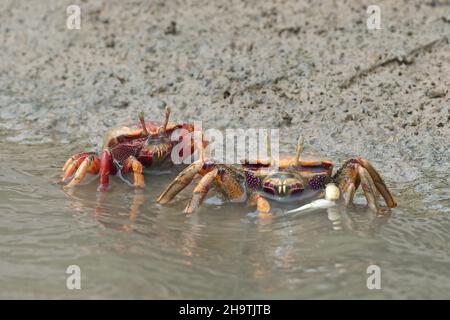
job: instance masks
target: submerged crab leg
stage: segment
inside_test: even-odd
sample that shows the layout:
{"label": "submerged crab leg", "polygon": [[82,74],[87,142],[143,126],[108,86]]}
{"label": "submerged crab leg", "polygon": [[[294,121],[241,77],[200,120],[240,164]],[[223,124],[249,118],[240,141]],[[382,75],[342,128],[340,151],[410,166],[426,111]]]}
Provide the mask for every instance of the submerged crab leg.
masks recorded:
{"label": "submerged crab leg", "polygon": [[269,213],[271,208],[269,203],[268,200],[263,197],[259,195],[257,198],[257,209],[259,213],[264,215]]}
{"label": "submerged crab leg", "polygon": [[86,158],[83,161],[77,170],[74,177],[70,182],[70,183],[65,186],[65,188],[71,188],[80,183],[85,177],[87,173],[97,174],[99,172],[100,164],[100,160],[95,156],[91,155]]}
{"label": "submerged crab leg", "polygon": [[142,165],[134,156],[130,156],[129,158],[125,160],[124,165],[122,170],[125,174],[132,170],[134,175],[134,186],[137,187],[144,187],[144,177],[142,173],[143,166]]}
{"label": "submerged crab leg", "polygon": [[260,218],[265,219],[273,217],[270,214],[271,207],[269,202],[267,199],[260,195],[257,195],[255,196],[256,200],[256,205],[258,214]]}
{"label": "submerged crab leg", "polygon": [[203,176],[193,191],[192,197],[183,212],[187,214],[193,213],[202,203],[205,197],[212,186],[215,179],[218,173],[218,169],[214,169]]}
{"label": "submerged crab leg", "polygon": [[253,193],[250,197],[248,203],[248,205],[252,206],[256,205],[258,213],[263,214],[261,215],[269,214],[271,209],[271,207],[269,201],[259,194],[255,193]]}
{"label": "submerged crab leg", "polygon": [[171,183],[161,194],[156,201],[160,204],[166,204],[171,200],[191,182],[194,178],[200,172],[203,167],[203,162],[199,161],[193,163],[186,168],[181,172],[178,175]]}

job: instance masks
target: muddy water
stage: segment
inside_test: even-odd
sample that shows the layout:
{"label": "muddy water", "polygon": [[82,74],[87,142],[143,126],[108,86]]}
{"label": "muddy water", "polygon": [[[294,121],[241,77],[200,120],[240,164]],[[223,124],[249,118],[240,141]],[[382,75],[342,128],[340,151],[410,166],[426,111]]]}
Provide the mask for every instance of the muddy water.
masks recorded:
{"label": "muddy water", "polygon": [[[188,192],[184,192],[172,205],[162,207],[154,203],[162,184],[166,184],[173,175],[146,174],[147,186],[142,192],[136,192],[114,179],[110,193],[98,194],[95,181],[66,194],[56,182],[66,156],[75,150],[67,146],[46,145],[32,146],[2,143],[0,158],[0,297],[6,298],[335,298],[449,298],[450,280],[449,262],[450,205],[448,179],[430,171],[413,181],[401,184],[387,179],[400,204],[389,217],[376,217],[365,208],[363,198],[357,197],[355,207],[331,214],[321,211],[302,216],[286,216],[281,212],[270,221],[256,220],[251,209],[236,204],[219,206],[219,198],[211,197],[201,211],[187,218],[181,212],[188,198]],[[66,290],[66,267],[74,264],[80,266],[82,275],[81,291]],[[366,268],[373,263],[381,268],[381,290],[368,290],[366,286]]]}

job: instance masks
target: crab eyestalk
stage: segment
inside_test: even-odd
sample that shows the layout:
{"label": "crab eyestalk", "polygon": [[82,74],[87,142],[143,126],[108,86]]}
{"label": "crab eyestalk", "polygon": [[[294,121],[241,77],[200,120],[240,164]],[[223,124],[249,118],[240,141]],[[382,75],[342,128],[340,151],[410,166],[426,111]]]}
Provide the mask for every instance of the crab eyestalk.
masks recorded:
{"label": "crab eyestalk", "polygon": [[267,132],[266,137],[266,153],[269,163],[272,163],[271,150],[271,145],[270,132]]}
{"label": "crab eyestalk", "polygon": [[198,146],[199,148],[200,155],[200,159],[203,163],[205,160],[205,153],[204,140],[204,136],[203,132],[201,132],[201,136],[200,145]]}
{"label": "crab eyestalk", "polygon": [[166,107],[165,110],[165,116],[164,121],[162,125],[159,129],[159,133],[160,135],[165,133],[168,123],[170,115],[171,109],[168,107]]}
{"label": "crab eyestalk", "polygon": [[304,148],[304,140],[303,136],[300,136],[298,140],[296,151],[295,162],[294,160],[294,165],[297,166],[299,165],[299,162],[300,156]]}
{"label": "crab eyestalk", "polygon": [[142,111],[138,113],[138,115],[142,128],[142,132],[144,136],[148,136],[149,134],[147,130],[145,122],[144,113],[143,111]]}

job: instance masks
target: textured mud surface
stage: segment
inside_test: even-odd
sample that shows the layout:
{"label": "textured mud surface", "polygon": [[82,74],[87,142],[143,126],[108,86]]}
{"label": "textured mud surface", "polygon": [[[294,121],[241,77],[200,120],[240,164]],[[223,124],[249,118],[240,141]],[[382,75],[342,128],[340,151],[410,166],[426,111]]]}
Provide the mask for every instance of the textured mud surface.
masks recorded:
{"label": "textured mud surface", "polygon": [[[132,1],[81,1],[81,30],[67,30],[66,25],[66,8],[70,1],[30,3],[26,1],[1,1],[0,117],[9,121],[1,126],[12,131],[9,140],[27,143],[53,142],[95,145],[107,127],[135,118],[137,111],[143,108],[158,118],[165,103],[173,107],[175,118],[202,119],[206,127],[279,127],[295,134],[300,131],[321,149],[327,150],[337,148],[360,153],[369,145],[377,150],[376,157],[392,156],[390,150],[407,152],[406,157],[428,157],[430,153],[447,151],[444,143],[449,134],[450,46],[448,42],[450,6],[447,2],[380,1],[382,30],[368,31],[366,27],[366,1],[337,2],[327,1],[302,2],[288,1],[233,1],[225,3],[206,1],[153,1],[149,3]],[[346,81],[360,71],[392,57],[397,59],[355,80],[345,88]],[[441,41],[404,59],[409,52],[436,40]],[[294,137],[283,142],[290,144]]]}
{"label": "textured mud surface", "polygon": [[[165,105],[171,105],[175,119],[202,120],[204,128],[281,128],[282,150],[292,149],[300,132],[305,136],[307,152],[323,154],[339,162],[349,156],[362,155],[375,163],[398,198],[399,208],[395,219],[379,234],[367,226],[356,232],[381,237],[380,249],[392,245],[384,258],[392,267],[388,273],[397,285],[392,297],[440,297],[448,295],[448,234],[450,151],[450,1],[375,1],[381,8],[382,30],[368,31],[366,27],[366,9],[373,1],[60,1],[31,1],[3,0],[0,4],[0,133],[9,153],[3,153],[5,195],[11,199],[10,182],[18,180],[25,185],[32,179],[25,175],[21,181],[9,160],[16,164],[38,155],[40,173],[28,162],[29,172],[57,177],[57,169],[71,153],[98,147],[103,133],[111,126],[135,120],[138,111],[143,109],[149,117],[160,119]],[[290,276],[289,259],[281,270],[267,261],[260,264],[265,271],[273,268],[272,281],[283,289],[297,286]],[[67,30],[66,25],[66,6],[76,3],[81,7],[81,30]],[[233,288],[216,296],[227,297],[252,292],[259,297],[266,294],[257,274],[247,291]],[[311,285],[311,297],[323,272],[341,275],[338,267],[306,275],[297,283]],[[357,253],[369,262],[375,259],[368,251],[345,251],[346,243],[343,238],[342,252],[350,260]],[[294,241],[296,250],[307,250],[316,243],[300,238]],[[329,260],[326,250],[322,256],[313,253],[305,265],[313,268],[315,261]],[[300,235],[317,228],[313,219],[312,224],[297,223]],[[174,291],[162,297],[189,296],[190,291]],[[59,189],[52,186],[50,193],[63,202]],[[337,275],[336,293],[346,282]],[[257,247],[253,262],[259,262],[258,252],[271,249]],[[304,256],[301,251],[293,258],[296,266]],[[171,222],[175,231],[186,226],[175,223],[176,215]],[[369,248],[377,250],[371,239],[363,238]],[[334,237],[322,238],[317,238],[333,246]],[[401,285],[405,282],[413,284],[420,292]],[[21,154],[33,150],[25,160],[13,150]],[[190,236],[202,237],[195,227]],[[230,275],[220,273],[226,285]],[[435,288],[423,289],[430,280]],[[145,217],[140,227],[149,227]],[[292,243],[283,247],[290,253]],[[202,297],[202,289],[193,297]],[[241,256],[237,254],[230,266]],[[360,296],[357,291],[348,296]],[[213,261],[204,261],[208,267]]]}

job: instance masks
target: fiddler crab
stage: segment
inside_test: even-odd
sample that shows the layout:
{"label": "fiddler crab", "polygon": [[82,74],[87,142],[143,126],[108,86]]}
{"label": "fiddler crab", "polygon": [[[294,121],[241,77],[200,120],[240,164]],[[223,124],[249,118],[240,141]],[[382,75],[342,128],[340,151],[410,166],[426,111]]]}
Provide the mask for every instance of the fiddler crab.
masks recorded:
{"label": "fiddler crab", "polygon": [[[142,173],[143,167],[160,167],[171,159],[171,152],[174,146],[186,136],[194,130],[193,125],[186,123],[181,124],[169,123],[170,109],[166,107],[164,120],[162,124],[144,121],[144,112],[139,113],[139,123],[131,126],[121,126],[111,129],[105,136],[101,153],[91,152],[79,153],[68,159],[63,168],[63,175],[61,183],[67,183],[64,188],[71,188],[82,182],[88,173],[96,175],[100,174],[100,190],[104,191],[108,189],[110,175],[117,175],[127,182],[123,177],[123,174],[133,173],[133,185],[139,188],[144,186],[144,177]],[[184,135],[180,135],[179,141],[175,141],[171,140],[171,134],[178,129],[184,129]],[[195,149],[194,144],[192,144],[191,152]],[[181,158],[185,156],[190,156],[180,154]]]}
{"label": "fiddler crab", "polygon": [[[389,208],[394,208],[396,203],[389,190],[377,171],[370,162],[363,158],[357,157],[348,160],[333,174],[333,164],[330,160],[304,159],[300,157],[303,150],[304,140],[299,138],[295,155],[282,158],[277,161],[270,158],[270,141],[268,137],[267,142],[267,153],[269,159],[252,161],[248,159],[241,161],[241,165],[229,165],[218,162],[212,159],[201,159],[193,163],[183,170],[162,193],[156,201],[160,204],[165,204],[170,201],[199,175],[202,177],[194,189],[192,196],[184,211],[187,215],[194,212],[202,203],[209,190],[213,187],[221,193],[230,201],[239,202],[247,201],[249,205],[256,206],[258,212],[261,217],[270,216],[271,206],[269,201],[280,202],[299,202],[307,200],[318,199],[286,213],[292,213],[312,209],[323,209],[335,206],[337,201],[342,198],[345,207],[352,203],[356,190],[361,186],[370,209],[378,213],[383,210],[378,201],[378,195],[381,194]],[[323,198],[317,199],[322,194]]]}

